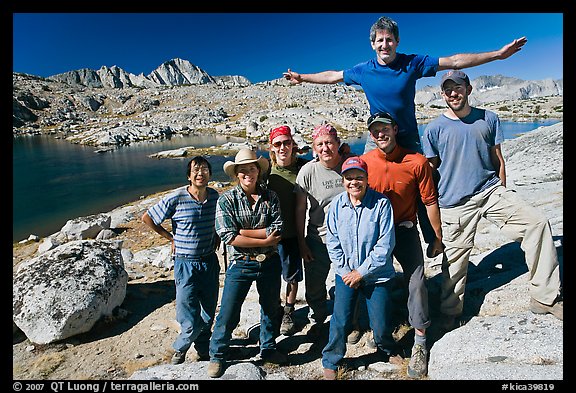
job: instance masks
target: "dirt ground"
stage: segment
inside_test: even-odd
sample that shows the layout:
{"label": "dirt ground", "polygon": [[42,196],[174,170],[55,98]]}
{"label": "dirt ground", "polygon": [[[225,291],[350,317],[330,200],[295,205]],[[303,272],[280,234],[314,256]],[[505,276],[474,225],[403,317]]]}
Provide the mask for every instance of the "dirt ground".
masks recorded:
{"label": "dirt ground", "polygon": [[[129,278],[125,300],[116,314],[99,321],[90,332],[46,345],[32,344],[19,329],[13,335],[13,379],[22,380],[116,380],[127,379],[137,370],[169,362],[173,352],[172,345],[180,329],[175,319],[175,290],[172,271],[150,265],[146,266],[132,264],[127,267]],[[307,323],[307,305],[301,301],[296,306],[296,319],[303,330],[290,337],[279,336],[278,348],[289,355],[290,365],[279,367],[264,366],[268,373],[282,372],[293,380],[313,380],[322,378],[321,351],[327,340],[328,323],[325,324],[325,337],[320,340],[313,340],[305,334],[311,325]],[[348,346],[347,355],[349,367],[340,371],[340,379],[406,379],[405,369],[408,359],[394,358],[390,360],[391,367],[377,372],[364,366],[378,361],[372,348],[367,345],[368,334],[364,334],[357,344]],[[162,244],[162,238],[144,226],[139,219],[140,214],[135,214],[136,219],[118,229],[119,237],[124,240],[124,247],[130,248],[133,252]],[[239,344],[234,356],[239,359],[255,357],[258,353],[258,344],[248,336],[245,327],[238,326],[232,338]],[[38,246],[36,242],[30,241],[24,244],[15,244],[13,248],[13,267],[23,260],[33,257]],[[410,350],[413,331],[400,322],[395,336],[402,346]],[[192,349],[187,356],[186,362],[195,361]],[[224,279],[224,269],[221,270],[221,286]]]}

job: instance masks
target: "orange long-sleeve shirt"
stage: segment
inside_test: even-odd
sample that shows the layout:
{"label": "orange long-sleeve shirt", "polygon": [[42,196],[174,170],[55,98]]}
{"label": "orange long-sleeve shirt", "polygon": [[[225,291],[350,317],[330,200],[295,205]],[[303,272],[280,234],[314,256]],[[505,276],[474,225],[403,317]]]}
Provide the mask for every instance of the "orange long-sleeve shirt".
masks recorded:
{"label": "orange long-sleeve shirt", "polygon": [[368,165],[368,183],[370,187],[385,194],[390,200],[392,205],[395,225],[405,221],[411,221],[416,224],[417,210],[417,202],[419,195],[426,206],[437,202],[438,195],[433,180],[432,169],[427,160],[423,155],[403,148],[397,144],[393,151],[387,154],[377,148],[360,156]]}

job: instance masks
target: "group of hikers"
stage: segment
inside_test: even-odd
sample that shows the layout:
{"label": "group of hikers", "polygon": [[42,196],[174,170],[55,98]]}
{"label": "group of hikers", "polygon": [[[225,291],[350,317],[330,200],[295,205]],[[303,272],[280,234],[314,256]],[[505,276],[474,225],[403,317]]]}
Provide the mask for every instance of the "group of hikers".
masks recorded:
{"label": "group of hikers", "polygon": [[[346,70],[304,74],[288,70],[283,76],[292,83],[340,83],[362,86],[371,108],[366,124],[369,133],[363,154],[355,156],[339,138],[335,126],[325,122],[312,130],[313,159],[301,158],[291,127],[282,124],[269,130],[270,160],[249,149],[242,149],[222,167],[236,185],[221,194],[208,185],[213,171],[208,159],[199,155],[187,162],[188,185],[174,190],[146,211],[141,219],[160,235],[171,241],[176,289],[176,317],[181,329],[173,345],[172,364],[182,364],[193,344],[198,360],[208,360],[208,375],[216,379],[224,374],[233,332],[240,320],[242,306],[254,281],[260,304],[259,348],[262,361],[280,365],[289,364],[289,356],[276,348],[278,335],[293,335],[299,330],[294,315],[299,283],[303,281],[310,323],[307,335],[318,339],[329,325],[327,342],[322,351],[323,379],[336,380],[351,337],[358,331],[359,306],[366,306],[375,351],[386,361],[400,352],[393,337],[395,308],[401,307],[393,300],[394,278],[399,274],[392,261],[398,261],[407,293],[408,321],[415,334],[407,370],[408,377],[421,378],[428,374],[427,330],[431,325],[423,255],[433,258],[442,255],[440,313],[437,323],[446,332],[456,327],[462,315],[468,264],[479,219],[486,218],[512,239],[520,242],[529,271],[530,296],[529,309],[535,314],[551,314],[563,320],[562,288],[558,259],[548,219],[539,210],[521,201],[513,190],[506,188],[506,174],[501,145],[504,139],[497,113],[471,106],[468,99],[473,89],[468,76],[461,69],[509,57],[520,50],[527,41],[524,36],[493,52],[436,57],[396,53],[400,35],[396,21],[382,16],[370,27],[370,40],[377,57]],[[421,139],[418,133],[414,100],[416,79],[432,76],[445,69],[439,88],[448,109],[427,125]],[[216,253],[221,244],[226,249],[227,263],[218,315],[220,265]],[[333,308],[329,310],[327,281],[331,268],[335,274]],[[170,218],[171,232],[161,225]],[[282,279],[287,283],[282,297]],[[426,246],[423,250],[420,233]]]}

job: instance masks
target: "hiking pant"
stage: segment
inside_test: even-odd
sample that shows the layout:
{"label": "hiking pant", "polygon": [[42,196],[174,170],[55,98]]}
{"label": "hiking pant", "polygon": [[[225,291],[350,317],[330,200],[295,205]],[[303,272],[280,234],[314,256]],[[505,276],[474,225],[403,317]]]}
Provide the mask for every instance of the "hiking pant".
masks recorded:
{"label": "hiking pant", "polygon": [[446,247],[442,266],[441,313],[456,316],[462,315],[468,263],[474,243],[474,238],[480,218],[485,218],[497,226],[509,238],[520,243],[521,248],[525,254],[525,259],[529,272],[530,296],[541,303],[549,305],[553,303],[559,294],[561,286],[557,254],[552,237],[550,223],[540,210],[523,201],[514,191],[499,184],[469,198],[464,204],[449,208],[441,208],[443,240]]}
{"label": "hiking pant", "polygon": [[315,260],[304,262],[305,280],[305,298],[310,309],[310,318],[316,323],[323,323],[329,315],[327,300],[328,296],[326,282],[331,265],[331,261],[325,243],[307,236],[306,242]]}

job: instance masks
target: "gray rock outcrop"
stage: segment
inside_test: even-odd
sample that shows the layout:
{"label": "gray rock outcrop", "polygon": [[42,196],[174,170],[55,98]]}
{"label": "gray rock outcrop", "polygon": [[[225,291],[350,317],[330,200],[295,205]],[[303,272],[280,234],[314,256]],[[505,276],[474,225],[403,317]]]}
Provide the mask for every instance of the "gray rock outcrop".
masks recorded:
{"label": "gray rock outcrop", "polygon": [[167,380],[233,380],[237,381],[246,380],[263,380],[265,374],[261,368],[249,362],[242,362],[234,364],[227,368],[225,373],[222,377],[215,379],[210,378],[207,374],[208,361],[195,363],[186,363],[177,366],[169,365],[162,365],[136,371],[130,378],[130,380],[150,380],[154,379]]}
{"label": "gray rock outcrop", "polygon": [[68,220],[59,233],[68,240],[74,240],[93,239],[104,229],[110,229],[111,216],[106,214],[98,214],[96,215],[86,216]]}
{"label": "gray rock outcrop", "polygon": [[563,322],[551,316],[536,316],[529,311],[510,315],[489,316],[475,317],[465,325],[447,334],[435,344],[430,354],[429,369],[429,378],[437,380],[548,380],[563,379]]}
{"label": "gray rock outcrop", "polygon": [[21,329],[32,343],[45,344],[64,339],[90,330],[98,320],[105,316],[112,315],[113,310],[124,301],[128,277],[123,265],[121,253],[121,242],[77,240],[59,246],[21,264],[13,278],[13,322]]}

